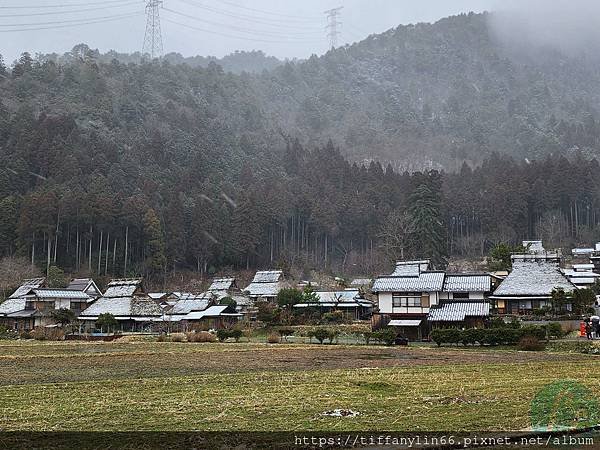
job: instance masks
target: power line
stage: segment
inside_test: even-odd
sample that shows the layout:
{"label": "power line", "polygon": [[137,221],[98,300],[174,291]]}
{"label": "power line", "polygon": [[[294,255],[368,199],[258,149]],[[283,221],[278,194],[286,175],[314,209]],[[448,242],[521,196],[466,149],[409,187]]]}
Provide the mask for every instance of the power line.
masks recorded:
{"label": "power line", "polygon": [[64,28],[80,26],[84,25],[102,23],[114,21],[137,16],[143,14],[140,12],[138,13],[129,14],[118,17],[115,17],[111,19],[97,20],[84,21],[77,23],[70,24],[49,26],[41,27],[28,28],[18,29],[10,29],[4,30],[0,29],[0,33],[20,32],[29,31],[48,30]]}
{"label": "power line", "polygon": [[253,16],[232,12],[208,6],[193,0],[179,0],[179,1],[188,5],[192,6],[224,16],[258,24],[263,25],[280,28],[288,30],[293,28],[303,30],[311,29],[315,31],[320,31],[321,27],[316,27],[308,28],[303,25],[294,25],[281,19],[260,18]]}
{"label": "power line", "polygon": [[162,0],[147,0],[146,9],[146,26],[143,46],[142,49],[142,55],[149,55],[151,59],[163,57],[163,46],[159,10],[159,6],[162,6]]}
{"label": "power line", "polygon": [[83,21],[90,20],[100,20],[118,18],[124,16],[128,14],[121,14],[117,15],[98,17],[86,19],[84,18],[66,20],[45,22],[22,23],[4,24],[0,24],[0,27],[6,27],[29,26],[48,25],[61,24],[78,23]]}
{"label": "power line", "polygon": [[295,35],[298,36],[315,36],[315,33],[289,33],[270,31],[264,31],[231,25],[221,23],[199,18],[195,16],[177,11],[167,8],[163,8],[165,11],[208,24],[222,28],[227,28],[237,32],[259,36],[272,37],[286,37]]}
{"label": "power line", "polygon": [[116,8],[126,6],[135,5],[139,5],[138,1],[133,2],[123,3],[119,5],[107,6],[102,6],[91,8],[63,11],[53,11],[39,12],[16,14],[4,14],[0,15],[0,18],[17,17],[22,17],[41,16],[63,14],[68,14],[84,12],[95,11],[100,10],[104,10],[108,8]]}
{"label": "power line", "polygon": [[313,17],[307,17],[284,14],[263,10],[247,7],[225,0],[219,0],[221,3],[229,5],[237,8],[246,10],[262,14],[267,15],[275,16],[289,19],[293,19],[307,21],[311,21],[318,20],[321,18]]}
{"label": "power line", "polygon": [[221,32],[201,28],[197,27],[187,24],[175,21],[168,18],[162,19],[170,23],[188,28],[194,30],[211,34],[225,37],[247,41],[266,43],[316,43],[321,41],[296,41],[274,40],[270,40],[253,38],[244,36],[238,36]]}
{"label": "power line", "polygon": [[101,1],[82,3],[58,4],[52,5],[33,5],[25,6],[21,5],[17,6],[0,6],[0,9],[38,9],[57,8],[74,7],[83,6],[100,5],[104,5],[118,3],[122,3],[123,0],[109,0],[105,1]]}
{"label": "power line", "polygon": [[335,8],[325,11],[324,14],[326,14],[328,23],[326,27],[328,31],[327,37],[329,38],[330,48],[333,49],[337,47],[339,34],[338,28],[342,23],[338,21],[338,17],[341,13],[343,6]]}

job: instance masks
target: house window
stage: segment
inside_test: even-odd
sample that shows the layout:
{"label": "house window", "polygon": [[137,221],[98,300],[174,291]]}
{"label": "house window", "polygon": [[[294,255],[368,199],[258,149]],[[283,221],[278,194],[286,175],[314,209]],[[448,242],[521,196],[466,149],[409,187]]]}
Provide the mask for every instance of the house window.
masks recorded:
{"label": "house window", "polygon": [[25,310],[34,310],[34,302],[32,301],[26,301],[25,306]]}
{"label": "house window", "polygon": [[469,299],[469,293],[467,292],[456,292],[458,293],[453,293],[453,299]]}
{"label": "house window", "polygon": [[[408,292],[406,293],[401,293],[393,294],[392,301],[392,306],[396,308],[403,307],[422,307],[423,303],[421,293]],[[426,302],[428,307],[429,300],[429,296],[426,294],[427,300]]]}

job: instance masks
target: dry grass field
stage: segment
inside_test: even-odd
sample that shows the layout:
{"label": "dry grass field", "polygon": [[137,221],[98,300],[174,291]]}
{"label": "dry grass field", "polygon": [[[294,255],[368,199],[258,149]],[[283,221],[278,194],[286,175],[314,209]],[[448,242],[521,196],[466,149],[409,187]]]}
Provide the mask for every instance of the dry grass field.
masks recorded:
{"label": "dry grass field", "polygon": [[[564,379],[579,381],[596,395],[600,394],[600,361],[598,357],[578,354],[442,348],[397,348],[332,345],[203,344],[142,342],[134,343],[61,343],[9,342],[0,345],[0,429],[7,430],[51,431],[175,431],[179,430],[316,431],[382,430],[393,431],[443,430],[466,431],[501,430],[523,430],[529,427],[529,405],[536,393],[547,384]],[[323,411],[338,408],[351,409],[360,413],[356,418],[323,417]]]}

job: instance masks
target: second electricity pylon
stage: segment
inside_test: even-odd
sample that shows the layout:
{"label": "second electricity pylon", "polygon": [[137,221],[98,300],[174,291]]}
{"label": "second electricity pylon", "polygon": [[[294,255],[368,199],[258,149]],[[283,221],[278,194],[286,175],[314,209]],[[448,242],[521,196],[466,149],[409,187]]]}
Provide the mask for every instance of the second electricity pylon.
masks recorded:
{"label": "second electricity pylon", "polygon": [[327,24],[326,28],[328,31],[327,37],[329,38],[330,48],[333,49],[337,47],[338,43],[338,37],[340,33],[337,28],[343,24],[337,20],[343,8],[343,6],[340,7],[335,8],[325,11],[324,13],[327,17]]}
{"label": "second electricity pylon", "polygon": [[147,21],[146,26],[143,46],[142,51],[142,56],[149,56],[151,59],[163,57],[163,48],[159,10],[159,8],[162,4],[162,0],[147,0],[146,5],[146,17]]}

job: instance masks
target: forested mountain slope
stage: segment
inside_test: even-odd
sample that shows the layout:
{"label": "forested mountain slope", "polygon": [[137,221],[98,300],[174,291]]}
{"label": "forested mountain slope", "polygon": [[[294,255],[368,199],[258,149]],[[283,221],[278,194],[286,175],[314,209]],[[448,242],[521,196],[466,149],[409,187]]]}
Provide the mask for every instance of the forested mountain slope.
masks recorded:
{"label": "forested mountain slope", "polygon": [[[495,243],[543,236],[552,244],[590,243],[598,231],[600,203],[599,165],[584,158],[597,153],[599,128],[594,107],[597,98],[598,66],[592,58],[567,59],[549,50],[534,57],[506,55],[489,33],[485,15],[469,15],[445,19],[436,24],[402,27],[355,45],[259,74],[232,74],[211,62],[204,68],[166,62],[140,63],[110,61],[79,48],[57,63],[51,58],[33,59],[26,53],[9,69],[0,63],[0,256],[21,253],[43,267],[53,263],[70,270],[117,276],[144,274],[158,277],[174,269],[220,270],[224,267],[293,267],[304,270],[334,267],[344,273],[374,273],[387,268],[387,258],[428,257],[443,265],[448,255],[482,255]],[[404,173],[393,169],[443,166],[457,171]],[[472,171],[462,160],[485,163]],[[379,160],[364,165],[351,161]]]}
{"label": "forested mountain slope", "polygon": [[374,35],[359,43],[333,51],[320,58],[314,57],[301,64],[288,64],[258,78],[255,82],[265,109],[288,130],[313,142],[332,137],[354,160],[375,159],[392,162],[393,167],[415,169],[432,166],[455,170],[466,160],[477,162],[494,151],[531,159],[554,152],[564,152],[578,148],[586,154],[597,155],[600,150],[600,129],[597,105],[600,98],[600,59],[591,46],[586,54],[572,52],[570,56],[551,48],[538,48],[523,42],[518,50],[509,47],[495,34],[489,14],[470,14],[443,19],[436,23],[402,26],[379,35]]}

